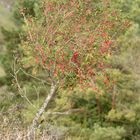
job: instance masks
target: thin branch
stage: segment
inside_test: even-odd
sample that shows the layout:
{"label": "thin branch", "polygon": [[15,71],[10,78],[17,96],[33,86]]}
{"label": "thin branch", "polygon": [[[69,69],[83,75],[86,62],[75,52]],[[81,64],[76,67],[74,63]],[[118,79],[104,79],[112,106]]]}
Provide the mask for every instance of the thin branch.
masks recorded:
{"label": "thin branch", "polygon": [[39,81],[47,84],[48,85],[52,85],[50,83],[46,81],[32,75],[28,73],[21,68],[20,69],[25,75],[30,76],[30,77],[35,79]]}
{"label": "thin branch", "polygon": [[75,113],[83,113],[85,111],[82,109],[70,109],[70,110],[63,112],[46,112],[46,115],[69,115]]}
{"label": "thin branch", "polygon": [[27,102],[35,108],[36,108],[30,101],[26,95],[26,90],[21,88],[21,87],[18,81],[17,75],[20,70],[16,70],[15,60],[13,66],[13,71],[14,75],[12,75],[15,80],[19,93],[21,97],[25,98]]}

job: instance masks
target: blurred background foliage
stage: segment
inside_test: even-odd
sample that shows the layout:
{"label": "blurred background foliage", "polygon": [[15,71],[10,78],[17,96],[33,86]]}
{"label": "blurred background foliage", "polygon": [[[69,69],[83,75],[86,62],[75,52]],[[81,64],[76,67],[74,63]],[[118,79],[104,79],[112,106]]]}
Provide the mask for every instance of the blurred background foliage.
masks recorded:
{"label": "blurred background foliage", "polygon": [[[109,71],[110,76],[116,81],[115,84],[114,92],[101,95],[98,102],[99,102],[102,109],[100,113],[96,99],[95,94],[92,90],[88,89],[84,92],[78,87],[77,87],[72,90],[64,90],[59,93],[56,100],[51,102],[49,109],[49,111],[60,112],[64,112],[70,109],[79,108],[82,110],[77,113],[66,115],[52,115],[44,114],[40,121],[42,125],[40,129],[44,129],[48,122],[61,134],[63,135],[63,139],[74,140],[140,140],[140,66],[140,16],[140,0],[113,0],[111,3],[113,8],[120,10],[121,18],[124,19],[129,19],[130,25],[124,33],[118,33],[120,34],[117,39],[117,43],[113,53],[113,56],[110,62],[112,67]],[[13,3],[9,3],[9,1],[0,0],[0,25],[1,29],[0,38],[0,87],[0,116],[1,114],[0,120],[2,121],[6,119],[12,122],[15,120],[19,120],[21,126],[26,128],[31,122],[37,110],[42,103],[49,89],[44,82],[37,79],[32,76],[33,72],[30,68],[25,69],[26,71],[21,69],[18,76],[21,87],[26,91],[26,95],[21,96],[18,91],[15,85],[15,82],[12,75],[13,73],[13,67],[14,63],[18,63],[18,59],[23,55],[20,46],[22,37],[23,40],[26,33],[24,29],[24,18],[21,13],[24,9],[26,16],[35,18],[36,19],[40,19],[42,3],[42,0],[19,0]],[[102,9],[102,6],[99,1],[93,0],[94,4],[97,4],[98,7]],[[115,99],[115,107],[112,109],[112,94]],[[38,76],[41,78],[45,77],[43,72]],[[20,64],[16,66],[17,69],[22,68]]]}

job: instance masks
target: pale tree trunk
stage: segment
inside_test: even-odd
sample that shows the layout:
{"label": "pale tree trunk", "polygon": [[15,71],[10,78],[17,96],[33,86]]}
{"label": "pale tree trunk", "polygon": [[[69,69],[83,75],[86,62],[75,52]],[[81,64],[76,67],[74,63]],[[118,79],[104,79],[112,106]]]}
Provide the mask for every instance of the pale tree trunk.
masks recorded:
{"label": "pale tree trunk", "polygon": [[49,102],[51,101],[54,96],[54,95],[56,92],[57,88],[57,84],[52,83],[51,85],[50,92],[46,98],[43,104],[37,113],[32,122],[32,124],[29,131],[28,138],[31,139],[35,139],[33,137],[35,130],[36,126],[37,128],[39,118],[42,116],[45,111],[45,110],[48,106]]}

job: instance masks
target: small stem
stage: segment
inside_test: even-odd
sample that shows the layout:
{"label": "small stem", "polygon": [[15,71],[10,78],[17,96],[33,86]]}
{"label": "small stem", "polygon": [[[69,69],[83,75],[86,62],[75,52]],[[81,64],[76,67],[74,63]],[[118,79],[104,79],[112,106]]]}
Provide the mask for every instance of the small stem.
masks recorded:
{"label": "small stem", "polygon": [[101,106],[99,101],[99,97],[96,97],[97,109],[98,107],[98,112],[100,115],[102,111]]}
{"label": "small stem", "polygon": [[112,109],[115,109],[116,105],[116,86],[114,86],[114,89],[112,97]]}

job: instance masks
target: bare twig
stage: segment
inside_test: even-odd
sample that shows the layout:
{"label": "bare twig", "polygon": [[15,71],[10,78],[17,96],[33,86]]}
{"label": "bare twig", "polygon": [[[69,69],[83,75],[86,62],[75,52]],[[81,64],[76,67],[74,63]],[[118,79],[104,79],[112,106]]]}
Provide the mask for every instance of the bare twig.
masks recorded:
{"label": "bare twig", "polygon": [[26,89],[22,89],[18,81],[18,79],[17,75],[20,70],[21,69],[16,70],[16,67],[15,62],[14,60],[13,69],[13,73],[15,74],[12,75],[15,80],[19,93],[21,97],[25,98],[27,102],[35,108],[36,108],[31,102],[26,95]]}

